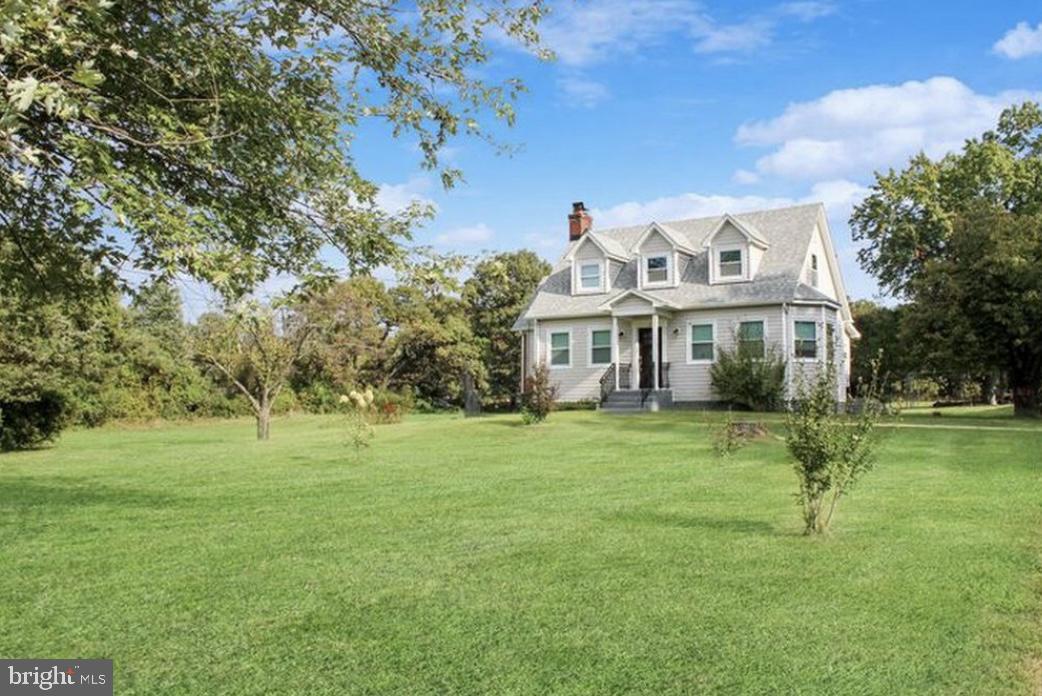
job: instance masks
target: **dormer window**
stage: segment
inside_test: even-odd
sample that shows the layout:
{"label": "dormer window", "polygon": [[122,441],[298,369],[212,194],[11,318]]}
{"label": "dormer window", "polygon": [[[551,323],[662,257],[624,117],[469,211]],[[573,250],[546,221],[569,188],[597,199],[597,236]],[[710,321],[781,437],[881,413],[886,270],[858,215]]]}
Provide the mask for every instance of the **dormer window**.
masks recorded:
{"label": "dormer window", "polygon": [[580,288],[585,291],[599,291],[602,286],[601,278],[602,264],[597,262],[590,262],[580,264]]}
{"label": "dormer window", "polygon": [[669,280],[670,265],[668,255],[654,255],[645,258],[645,284],[652,284],[667,283]]}
{"label": "dormer window", "polygon": [[743,251],[740,249],[719,250],[719,266],[718,277],[722,279],[739,279],[744,277],[743,258]]}

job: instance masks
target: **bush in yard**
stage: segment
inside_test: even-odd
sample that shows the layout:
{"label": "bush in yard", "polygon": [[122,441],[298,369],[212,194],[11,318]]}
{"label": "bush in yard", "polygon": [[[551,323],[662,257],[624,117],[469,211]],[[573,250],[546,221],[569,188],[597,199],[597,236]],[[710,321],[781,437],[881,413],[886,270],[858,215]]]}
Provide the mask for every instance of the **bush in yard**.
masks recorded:
{"label": "bush in yard", "polygon": [[0,402],[0,452],[34,447],[55,438],[68,421],[67,401],[64,396],[54,391],[46,391],[37,395],[34,400]]}
{"label": "bush in yard", "polygon": [[522,397],[522,406],[521,413],[523,422],[528,425],[544,422],[556,405],[557,389],[551,382],[549,368],[544,364],[540,364],[534,369],[533,373],[526,381],[526,387]]}
{"label": "bush in yard", "polygon": [[760,353],[738,347],[731,350],[721,350],[711,368],[712,387],[720,399],[731,404],[755,411],[770,411],[780,407],[784,398],[785,364],[774,350],[764,350]]}
{"label": "bush in yard", "polygon": [[374,402],[375,398],[373,389],[369,388],[362,392],[353,389],[349,394],[340,396],[340,403],[346,405],[348,409],[348,431],[349,441],[356,451],[364,447],[368,447],[371,439],[376,435],[371,423],[374,412]]}
{"label": "bush in yard", "polygon": [[864,473],[871,469],[878,440],[876,427],[883,412],[880,402],[874,396],[876,389],[871,387],[856,415],[841,414],[836,397],[834,369],[820,370],[813,382],[798,384],[795,400],[787,416],[787,449],[795,461],[794,467],[799,483],[799,490],[796,496],[801,509],[807,535],[823,534],[828,531],[840,499],[852,489]]}

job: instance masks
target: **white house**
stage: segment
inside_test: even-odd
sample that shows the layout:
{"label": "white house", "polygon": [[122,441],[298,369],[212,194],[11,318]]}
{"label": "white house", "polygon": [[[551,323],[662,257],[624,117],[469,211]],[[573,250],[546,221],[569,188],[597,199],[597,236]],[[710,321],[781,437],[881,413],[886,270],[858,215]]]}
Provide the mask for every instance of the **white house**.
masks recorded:
{"label": "white house", "polygon": [[648,408],[676,404],[708,405],[718,401],[711,386],[710,367],[721,351],[743,341],[751,350],[776,350],[787,362],[787,387],[791,393],[796,381],[831,362],[837,371],[837,399],[844,400],[849,379],[851,341],[857,338],[823,205],[815,204],[748,213],[597,230],[583,203],[575,203],[569,216],[568,247],[514,326],[522,335],[522,380],[540,363],[546,363],[563,401],[599,400],[611,404],[637,403]]}

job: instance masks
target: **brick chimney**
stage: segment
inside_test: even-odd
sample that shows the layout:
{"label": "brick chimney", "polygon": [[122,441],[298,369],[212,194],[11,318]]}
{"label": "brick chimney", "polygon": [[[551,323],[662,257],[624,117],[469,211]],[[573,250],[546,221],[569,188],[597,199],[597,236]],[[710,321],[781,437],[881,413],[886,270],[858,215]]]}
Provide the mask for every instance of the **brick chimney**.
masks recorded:
{"label": "brick chimney", "polygon": [[593,221],[585,207],[584,203],[580,201],[572,204],[572,213],[568,215],[569,227],[569,240],[574,241],[578,239],[591,229]]}

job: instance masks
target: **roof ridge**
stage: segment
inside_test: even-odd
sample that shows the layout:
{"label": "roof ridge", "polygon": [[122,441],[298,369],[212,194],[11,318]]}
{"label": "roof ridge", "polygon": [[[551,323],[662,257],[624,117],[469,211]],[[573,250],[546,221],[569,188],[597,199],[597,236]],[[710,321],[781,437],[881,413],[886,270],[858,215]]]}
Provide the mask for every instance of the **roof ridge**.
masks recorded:
{"label": "roof ridge", "polygon": [[594,228],[590,231],[600,235],[643,229],[654,223],[667,226],[684,223],[702,222],[721,219],[728,215],[737,218],[745,216],[781,212],[805,208],[824,206],[822,201],[789,205],[780,207],[749,210],[737,213],[723,212],[715,215],[703,216],[662,221],[652,219],[647,222],[621,226],[610,227],[601,229]]}

